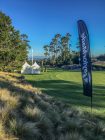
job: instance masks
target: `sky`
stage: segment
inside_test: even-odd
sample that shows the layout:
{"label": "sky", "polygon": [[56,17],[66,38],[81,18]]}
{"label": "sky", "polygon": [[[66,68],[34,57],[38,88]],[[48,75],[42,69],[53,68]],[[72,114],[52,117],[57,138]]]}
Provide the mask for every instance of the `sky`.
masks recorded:
{"label": "sky", "polygon": [[[4,12],[5,13],[9,16],[11,17],[13,25],[16,29],[20,30],[21,33],[25,33],[29,36],[30,44],[34,51],[34,55],[37,56],[42,56],[43,54],[43,46],[50,43],[55,34],[60,33],[63,37],[66,33],[70,33],[72,35],[71,40],[71,49],[75,51],[78,37],[77,23],[77,20],[81,19],[85,21],[87,25],[89,31],[91,50],[91,54],[94,55],[105,54],[105,0],[0,0],[0,11]],[[30,54],[31,56],[31,52],[30,50]]]}

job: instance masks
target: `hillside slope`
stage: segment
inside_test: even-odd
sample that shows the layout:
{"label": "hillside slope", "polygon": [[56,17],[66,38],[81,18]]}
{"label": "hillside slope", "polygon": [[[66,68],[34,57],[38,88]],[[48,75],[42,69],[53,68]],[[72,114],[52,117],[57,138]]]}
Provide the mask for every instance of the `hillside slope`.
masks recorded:
{"label": "hillside slope", "polygon": [[76,110],[76,109],[68,106],[62,102],[55,99],[45,94],[41,93],[41,91],[36,88],[34,88],[28,83],[24,80],[24,77],[15,74],[7,73],[0,72],[0,140],[105,140],[105,127],[104,122],[101,121],[93,116],[89,115],[88,113],[84,113],[80,110]]}

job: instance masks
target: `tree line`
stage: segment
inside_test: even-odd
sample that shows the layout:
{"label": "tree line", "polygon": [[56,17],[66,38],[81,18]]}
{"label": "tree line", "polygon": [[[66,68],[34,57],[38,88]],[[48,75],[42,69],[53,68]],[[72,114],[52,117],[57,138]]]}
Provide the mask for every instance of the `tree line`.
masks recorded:
{"label": "tree line", "polygon": [[[56,34],[49,44],[50,45],[45,45],[43,46],[44,50],[44,54],[46,57],[46,63],[54,66],[66,65],[71,64],[75,64],[73,63],[78,64],[79,62],[79,52],[73,51],[71,49],[71,36],[68,32],[65,36],[61,36],[61,34]],[[77,46],[78,48],[78,43]]]}
{"label": "tree line", "polygon": [[27,61],[28,55],[28,51],[30,47],[28,37],[26,34],[21,34],[19,30],[16,30],[14,26],[13,27],[11,18],[2,12],[0,12],[0,70],[5,71],[13,71],[18,69],[19,70],[24,62],[26,59]]}
{"label": "tree line", "polygon": [[97,56],[97,60],[101,61],[105,61],[105,54],[104,54]]}

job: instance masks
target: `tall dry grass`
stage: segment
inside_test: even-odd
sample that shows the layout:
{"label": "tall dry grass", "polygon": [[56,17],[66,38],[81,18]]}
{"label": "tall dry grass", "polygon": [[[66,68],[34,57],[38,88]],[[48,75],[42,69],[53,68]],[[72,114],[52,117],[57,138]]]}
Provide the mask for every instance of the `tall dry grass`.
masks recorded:
{"label": "tall dry grass", "polygon": [[54,140],[105,140],[105,125],[102,121],[87,113],[84,113],[80,110],[70,107],[64,103],[53,98],[47,95],[42,93],[39,89],[33,87],[25,81],[24,77],[16,74],[0,72],[0,140]]}

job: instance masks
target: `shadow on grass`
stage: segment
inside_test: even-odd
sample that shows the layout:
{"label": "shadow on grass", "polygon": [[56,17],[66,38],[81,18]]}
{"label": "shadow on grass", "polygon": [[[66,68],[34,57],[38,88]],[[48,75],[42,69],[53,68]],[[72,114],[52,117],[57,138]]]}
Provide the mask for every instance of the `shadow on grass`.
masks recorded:
{"label": "shadow on grass", "polygon": [[[58,99],[64,100],[63,101],[76,106],[83,106],[90,107],[91,100],[90,97],[87,97],[83,95],[83,92],[82,85],[78,83],[70,81],[58,80],[43,80],[39,81],[27,80],[29,83],[36,87],[41,89],[42,92],[54,97]],[[93,89],[93,104],[94,108],[105,108],[105,87],[103,86],[94,86]]]}
{"label": "shadow on grass", "polygon": [[[68,81],[60,80],[50,80],[36,81],[28,80],[28,82],[32,84],[34,86],[42,89],[42,91],[54,97],[59,98],[64,101],[69,103],[73,105],[79,106],[83,106],[83,105],[88,107],[89,105],[90,107],[90,98],[88,98],[82,95],[82,85],[77,83]],[[13,82],[9,82],[9,80],[4,77],[2,78],[5,80],[0,80],[0,88],[2,89],[6,89],[11,92],[12,95],[15,96],[20,95],[18,96],[23,96],[23,93],[25,97],[25,95],[33,98],[35,94],[27,89],[24,89],[17,86],[15,86]],[[9,120],[11,119],[11,112],[13,112],[17,113],[13,116],[12,117],[16,118],[17,124],[19,119],[20,120],[24,123],[28,121],[30,121],[27,117],[22,111],[22,110],[28,103],[28,99],[26,102],[26,97],[24,102],[20,100],[19,102],[22,104],[19,104],[18,108],[15,108],[10,111]],[[28,135],[23,133],[15,134],[18,135],[20,139],[22,139],[29,140],[30,138],[26,136]],[[95,95],[96,100],[104,102],[104,99],[100,98],[100,96]],[[0,101],[1,102],[1,106],[4,106],[5,104],[4,102]],[[98,104],[97,104],[94,106],[98,107]],[[7,128],[5,130],[6,134],[7,132]],[[105,107],[103,104],[102,103],[102,107]],[[31,120],[32,124],[33,123],[35,122]],[[7,117],[6,123],[7,123],[8,119]],[[49,100],[50,104],[52,103]],[[98,89],[100,88],[96,87],[94,88],[98,88]],[[34,106],[36,103],[35,101],[35,103]],[[9,127],[8,125],[6,126]],[[28,133],[30,132],[29,130]],[[55,130],[54,133],[55,135]],[[42,98],[41,99],[42,101]],[[43,125],[42,126],[43,128]]]}
{"label": "shadow on grass", "polygon": [[[68,103],[80,107],[78,106],[90,107],[90,97],[87,97],[83,95],[83,92],[82,85],[78,83],[70,81],[60,80],[43,80],[39,81],[27,80],[27,82],[31,84],[33,86],[41,89],[42,92],[58,99],[64,100],[63,101]],[[100,85],[100,86],[98,85],[93,87],[93,104],[94,108],[105,108],[105,87]],[[5,88],[14,94],[14,96],[18,95],[22,96],[22,94],[26,94],[26,96],[30,96],[33,97],[33,93],[31,91],[23,89],[24,88],[17,87],[3,77],[3,79],[5,79],[5,81],[0,81],[0,88]]]}

